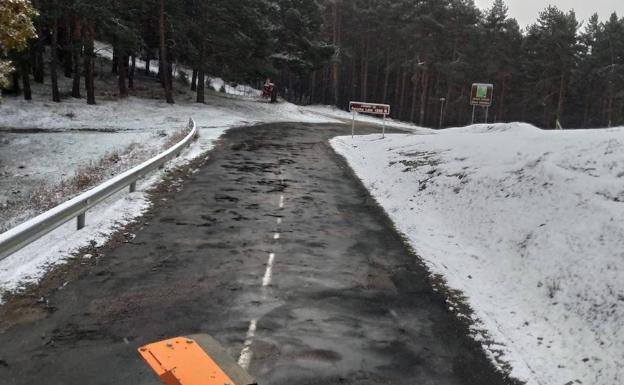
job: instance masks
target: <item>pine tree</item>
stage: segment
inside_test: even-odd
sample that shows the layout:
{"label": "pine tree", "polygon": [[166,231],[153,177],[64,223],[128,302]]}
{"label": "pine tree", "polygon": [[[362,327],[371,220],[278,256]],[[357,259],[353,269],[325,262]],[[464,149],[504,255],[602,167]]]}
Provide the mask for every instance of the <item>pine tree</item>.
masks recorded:
{"label": "pine tree", "polygon": [[[581,48],[578,41],[577,32],[579,25],[573,11],[566,14],[554,6],[549,6],[541,13],[537,23],[530,27],[527,38],[524,43],[527,56],[529,61],[528,68],[534,89],[529,88],[525,90],[527,103],[532,103],[531,100],[540,100],[543,113],[541,124],[545,127],[554,127],[559,122],[563,123],[563,113],[568,89],[572,73],[576,66]],[[540,108],[533,103],[535,110]]]}
{"label": "pine tree", "polygon": [[510,91],[510,87],[514,77],[518,72],[517,65],[521,60],[519,55],[522,38],[519,26],[515,19],[508,18],[508,9],[503,0],[496,0],[491,8],[487,11],[483,22],[485,55],[484,60],[486,64],[485,71],[487,78],[495,84],[495,89],[498,96],[495,104],[496,112],[496,121],[504,121],[507,115],[506,104],[506,99]]}

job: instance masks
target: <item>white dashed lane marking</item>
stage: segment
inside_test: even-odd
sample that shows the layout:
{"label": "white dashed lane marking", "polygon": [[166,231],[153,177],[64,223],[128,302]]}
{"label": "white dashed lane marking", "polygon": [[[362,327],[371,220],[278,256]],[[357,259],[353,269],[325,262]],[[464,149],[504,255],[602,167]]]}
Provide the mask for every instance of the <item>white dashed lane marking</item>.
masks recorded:
{"label": "white dashed lane marking", "polygon": [[270,253],[264,277],[263,276],[262,286],[265,287],[269,286],[271,283],[273,267],[275,258],[275,254],[274,253]]}
{"label": "white dashed lane marking", "polygon": [[[253,319],[250,323],[246,336],[243,347],[240,354],[238,362],[239,365],[246,370],[249,368],[253,355],[251,348],[253,344],[257,327],[257,320]],[[275,260],[275,253],[270,253],[265,272],[262,281],[262,287],[265,288],[271,285],[273,274],[273,268]],[[284,206],[285,196],[281,193],[279,201],[279,208],[283,210]],[[273,236],[273,240],[280,240],[280,232],[275,232]],[[277,224],[282,225],[282,217],[277,218]]]}
{"label": "white dashed lane marking", "polygon": [[247,333],[245,342],[238,361],[239,365],[246,370],[248,369],[253,355],[251,348],[255,335],[257,324],[257,320],[253,319],[250,323]]}

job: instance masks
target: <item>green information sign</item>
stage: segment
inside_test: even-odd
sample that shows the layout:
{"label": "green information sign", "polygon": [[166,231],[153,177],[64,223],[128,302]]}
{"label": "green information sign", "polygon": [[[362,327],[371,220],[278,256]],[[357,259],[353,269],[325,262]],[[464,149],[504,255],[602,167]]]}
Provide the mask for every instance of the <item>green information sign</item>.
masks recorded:
{"label": "green information sign", "polygon": [[488,107],[492,105],[493,97],[493,88],[494,88],[492,84],[483,84],[475,83],[472,87],[470,102],[472,106]]}
{"label": "green information sign", "polygon": [[477,88],[476,97],[481,98],[486,98],[488,93],[488,89],[487,87],[483,85],[478,85]]}

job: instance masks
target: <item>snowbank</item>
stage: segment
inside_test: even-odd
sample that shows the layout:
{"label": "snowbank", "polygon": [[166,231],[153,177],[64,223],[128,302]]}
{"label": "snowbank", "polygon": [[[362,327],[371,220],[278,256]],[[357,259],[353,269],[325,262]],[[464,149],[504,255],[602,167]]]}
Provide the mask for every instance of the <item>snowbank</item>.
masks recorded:
{"label": "snowbank", "polygon": [[391,135],[384,141],[378,135],[335,138],[331,143],[346,159],[434,274],[441,274],[451,288],[461,290],[475,313],[475,337],[480,340],[495,362],[511,364],[513,376],[532,384],[549,385],[573,384],[612,385],[624,382],[624,129],[563,131],[543,131],[525,124],[471,126],[423,135]]}

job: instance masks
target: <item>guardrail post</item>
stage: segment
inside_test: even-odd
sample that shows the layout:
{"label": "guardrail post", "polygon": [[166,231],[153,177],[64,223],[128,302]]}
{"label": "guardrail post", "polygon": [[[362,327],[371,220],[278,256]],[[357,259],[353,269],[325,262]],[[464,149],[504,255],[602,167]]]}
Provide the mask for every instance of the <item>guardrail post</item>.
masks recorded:
{"label": "guardrail post", "polygon": [[129,185],[129,192],[132,193],[136,192],[136,182],[137,181],[133,182]]}
{"label": "guardrail post", "polygon": [[86,211],[85,213],[79,214],[77,217],[77,230],[80,230],[84,228],[86,224]]}

